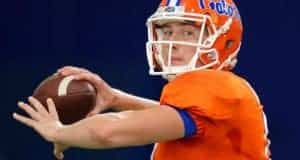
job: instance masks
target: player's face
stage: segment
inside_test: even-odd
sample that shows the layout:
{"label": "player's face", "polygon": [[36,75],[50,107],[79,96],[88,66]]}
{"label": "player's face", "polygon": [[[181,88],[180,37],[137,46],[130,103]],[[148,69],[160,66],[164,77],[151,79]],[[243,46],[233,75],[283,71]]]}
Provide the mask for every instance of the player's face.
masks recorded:
{"label": "player's face", "polygon": [[[200,27],[194,25],[194,24],[175,22],[163,25],[161,28],[160,26],[162,36],[160,40],[171,41],[175,41],[185,42],[198,43],[199,38],[200,34]],[[171,48],[171,57],[170,65],[173,66],[179,66],[188,64],[196,52],[197,47],[179,44],[174,44]],[[168,61],[170,46],[169,44],[164,44],[166,45],[162,45],[162,55],[164,62],[165,65],[168,65]],[[206,36],[208,35],[203,35]]]}

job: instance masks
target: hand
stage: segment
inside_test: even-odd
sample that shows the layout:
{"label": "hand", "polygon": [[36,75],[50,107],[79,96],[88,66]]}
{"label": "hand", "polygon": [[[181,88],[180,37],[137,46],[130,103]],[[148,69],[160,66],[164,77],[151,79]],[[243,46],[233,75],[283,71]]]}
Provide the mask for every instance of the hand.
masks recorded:
{"label": "hand", "polygon": [[113,88],[112,88],[99,76],[85,69],[76,67],[68,66],[62,68],[57,71],[60,74],[64,76],[69,76],[73,75],[76,80],[86,80],[93,84],[97,91],[96,107],[86,116],[92,116],[99,113],[100,112],[105,110],[112,106],[117,96]]}
{"label": "hand", "polygon": [[63,152],[69,148],[69,146],[58,143],[54,143],[54,148],[53,153],[56,158],[56,159],[61,160],[63,160],[64,156]]}
{"label": "hand", "polygon": [[50,142],[55,142],[56,140],[56,135],[59,129],[64,128],[63,124],[59,121],[58,115],[56,110],[55,105],[52,99],[47,99],[47,103],[49,110],[48,112],[45,107],[36,99],[33,97],[29,97],[29,101],[30,105],[23,102],[19,102],[18,105],[21,109],[25,111],[29,116],[29,118],[18,114],[14,112],[13,116],[16,120],[32,128],[37,132],[46,140]]}

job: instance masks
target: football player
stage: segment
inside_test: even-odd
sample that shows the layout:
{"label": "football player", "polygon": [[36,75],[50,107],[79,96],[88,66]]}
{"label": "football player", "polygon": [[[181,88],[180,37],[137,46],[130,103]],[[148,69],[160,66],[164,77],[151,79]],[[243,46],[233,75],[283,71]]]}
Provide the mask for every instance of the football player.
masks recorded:
{"label": "football player", "polygon": [[[97,97],[97,105],[87,118],[70,125],[64,125],[60,122],[52,100],[48,99],[49,112],[33,97],[29,98],[29,104],[19,101],[19,106],[29,114],[29,118],[15,113],[14,118],[37,131],[45,140],[55,143],[55,156],[63,159],[63,151],[70,147],[78,147],[90,149],[98,149],[140,145],[156,143],[152,156],[152,160],[265,160],[269,159],[270,154],[268,149],[269,145],[267,124],[262,104],[255,92],[246,80],[231,72],[237,61],[237,55],[240,49],[243,29],[241,19],[237,8],[232,0],[163,0],[155,13],[148,18],[147,25],[148,30],[147,55],[151,75],[161,75],[169,81],[164,88],[159,102],[132,95],[111,87],[99,76],[85,69],[69,66],[59,69],[57,73],[67,76],[72,75],[77,79],[90,81],[99,91]],[[120,112],[115,113],[97,114],[100,112],[109,108]],[[35,110],[29,106],[33,106]]]}

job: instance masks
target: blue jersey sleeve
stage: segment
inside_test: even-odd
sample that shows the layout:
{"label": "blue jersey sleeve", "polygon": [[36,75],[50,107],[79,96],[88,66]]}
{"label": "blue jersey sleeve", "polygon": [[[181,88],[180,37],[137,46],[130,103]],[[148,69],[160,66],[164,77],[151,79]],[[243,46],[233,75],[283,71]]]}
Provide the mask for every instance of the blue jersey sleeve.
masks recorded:
{"label": "blue jersey sleeve", "polygon": [[195,123],[190,114],[190,113],[183,109],[178,109],[180,108],[173,107],[179,114],[184,124],[185,133],[184,136],[185,138],[193,136],[195,133],[196,135],[197,128]]}

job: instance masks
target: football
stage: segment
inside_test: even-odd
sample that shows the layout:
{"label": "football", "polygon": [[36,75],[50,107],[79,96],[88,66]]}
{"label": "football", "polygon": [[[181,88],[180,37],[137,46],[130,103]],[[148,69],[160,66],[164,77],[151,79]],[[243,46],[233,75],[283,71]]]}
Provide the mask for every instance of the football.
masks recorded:
{"label": "football", "polygon": [[47,108],[46,98],[52,98],[55,104],[59,117],[60,121],[64,124],[70,124],[80,120],[86,117],[89,112],[95,107],[96,99],[96,90],[90,82],[84,81],[74,80],[74,76],[68,76],[64,77],[58,74],[55,74],[42,81],[34,91],[33,96],[37,99]]}

